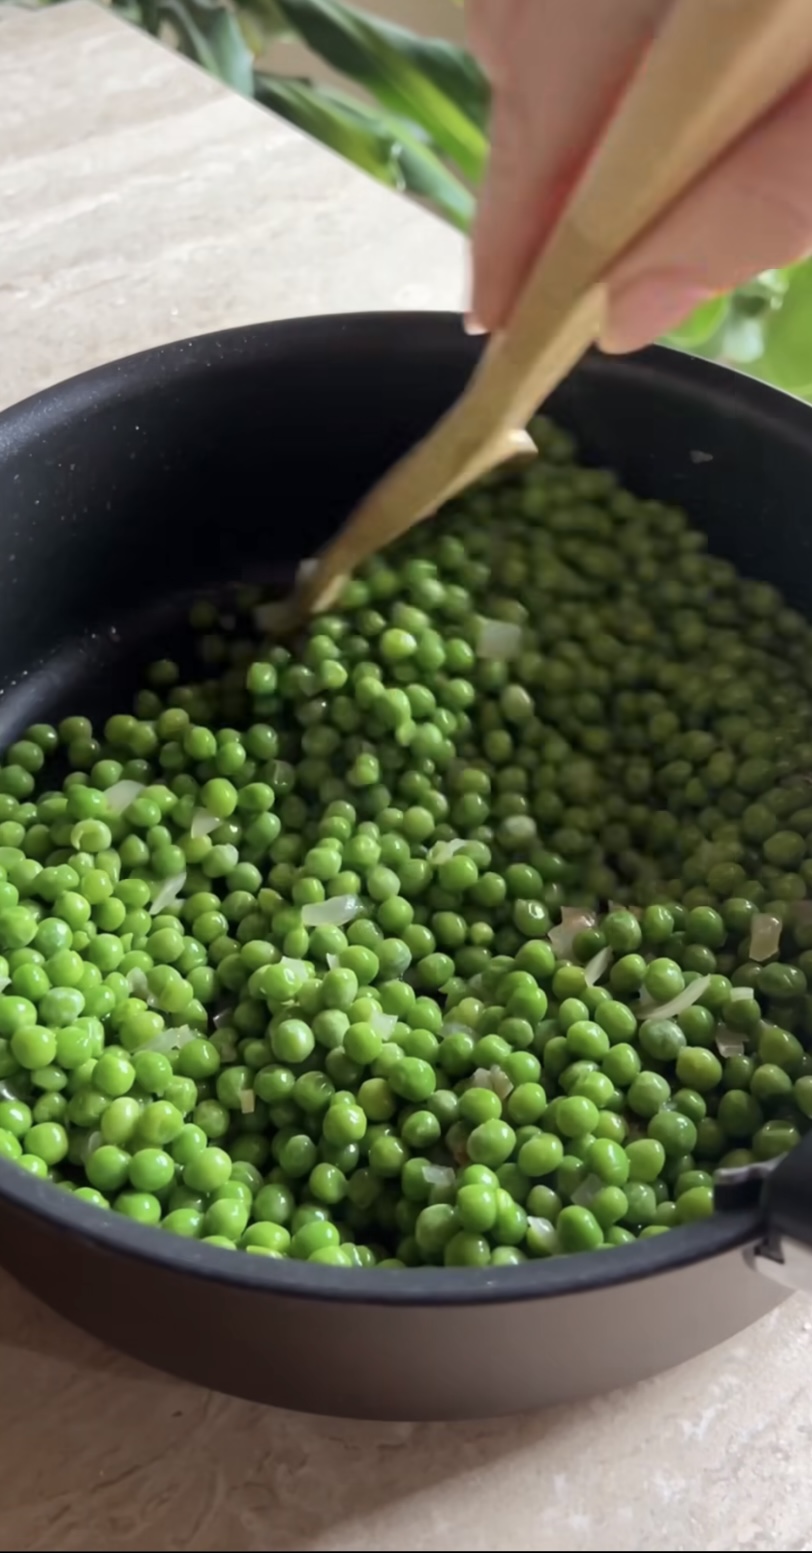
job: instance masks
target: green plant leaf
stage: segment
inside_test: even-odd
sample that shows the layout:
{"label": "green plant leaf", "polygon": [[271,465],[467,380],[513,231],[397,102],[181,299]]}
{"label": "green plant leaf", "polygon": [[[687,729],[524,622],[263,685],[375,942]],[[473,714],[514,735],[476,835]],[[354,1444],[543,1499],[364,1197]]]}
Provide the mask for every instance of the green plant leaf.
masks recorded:
{"label": "green plant leaf", "polygon": [[256,100],[328,146],[372,176],[394,188],[403,188],[403,176],[393,153],[392,139],[381,128],[362,122],[328,99],[325,92],[309,83],[258,72],[254,76],[254,92]]}
{"label": "green plant leaf", "polygon": [[160,22],[167,22],[177,35],[179,50],[239,93],[250,96],[253,90],[253,57],[244,39],[234,12],[219,0],[156,0]]}
{"label": "green plant leaf", "polygon": [[401,187],[406,191],[428,201],[445,219],[465,232],[470,228],[475,208],[473,195],[446,166],[418,132],[396,115],[388,114],[356,98],[331,87],[318,87],[320,95],[360,122],[375,126],[390,138],[393,157],[402,171]]}
{"label": "green plant leaf", "polygon": [[483,127],[487,103],[487,86],[474,60],[464,51],[438,40],[428,40],[332,0],[276,0],[279,7],[301,40],[332,67],[364,86],[384,108],[421,127],[438,150],[456,164],[466,179],[475,184],[481,177],[488,145]]}
{"label": "green plant leaf", "polygon": [[238,0],[236,13],[238,22],[243,35],[254,55],[258,54],[269,44],[291,36],[291,28],[275,0]]}
{"label": "green plant leaf", "polygon": [[255,79],[255,98],[355,163],[360,168],[390,186],[426,199],[445,219],[462,230],[468,229],[474,212],[473,196],[429,147],[392,116],[384,115],[377,109],[334,88],[257,72]]}
{"label": "green plant leaf", "polygon": [[729,305],[727,296],[712,298],[701,304],[675,329],[669,332],[666,337],[667,341],[687,351],[706,344],[723,325],[727,316]]}
{"label": "green plant leaf", "polygon": [[805,396],[812,391],[812,262],[804,261],[786,272],[787,286],[781,305],[769,318],[764,354],[758,364],[758,375],[787,391]]}

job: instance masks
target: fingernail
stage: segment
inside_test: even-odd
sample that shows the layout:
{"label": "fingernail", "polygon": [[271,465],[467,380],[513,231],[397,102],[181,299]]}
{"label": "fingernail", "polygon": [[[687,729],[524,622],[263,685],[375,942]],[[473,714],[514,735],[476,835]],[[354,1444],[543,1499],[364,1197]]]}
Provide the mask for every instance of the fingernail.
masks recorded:
{"label": "fingernail", "polygon": [[465,315],[463,322],[464,332],[470,336],[481,336],[487,332],[485,328],[471,312]]}
{"label": "fingernail", "polygon": [[600,348],[607,353],[622,353],[638,349],[655,340],[681,322],[696,306],[709,300],[713,293],[709,288],[689,283],[678,275],[664,273],[644,275],[610,294],[609,310],[599,341]]}

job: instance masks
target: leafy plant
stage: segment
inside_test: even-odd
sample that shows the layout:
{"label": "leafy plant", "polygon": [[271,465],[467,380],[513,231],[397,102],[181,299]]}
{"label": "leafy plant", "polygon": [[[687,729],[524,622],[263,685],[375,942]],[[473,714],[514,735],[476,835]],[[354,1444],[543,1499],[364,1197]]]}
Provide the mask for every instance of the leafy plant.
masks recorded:
{"label": "leafy plant", "polygon": [[[283,116],[385,184],[419,198],[460,229],[468,230],[475,205],[471,191],[481,178],[487,151],[488,87],[482,72],[468,52],[440,39],[426,38],[334,0],[184,0],[112,0],[112,7],[169,42],[222,81]],[[264,70],[256,63],[269,42],[293,36],[364,92],[366,97]]]}
{"label": "leafy plant", "polygon": [[[152,33],[165,38],[223,82],[283,116],[385,184],[420,199],[464,232],[469,228],[487,151],[488,90],[485,78],[470,53],[438,38],[425,38],[339,0],[110,0],[113,8]],[[669,344],[738,368],[812,401],[812,278],[812,260],[785,269],[766,272],[732,293],[706,302],[667,337]],[[260,68],[257,61],[271,41],[286,37],[296,39],[367,95],[362,96],[306,79],[295,79]]]}

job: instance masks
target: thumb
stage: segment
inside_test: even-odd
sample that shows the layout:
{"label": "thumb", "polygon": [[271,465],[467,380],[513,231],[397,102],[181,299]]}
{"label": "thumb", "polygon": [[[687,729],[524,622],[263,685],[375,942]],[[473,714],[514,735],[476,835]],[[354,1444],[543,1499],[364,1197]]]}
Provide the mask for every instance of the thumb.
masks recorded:
{"label": "thumb", "polygon": [[621,352],[636,349],[676,326],[699,303],[745,282],[759,271],[792,263],[812,251],[812,183],[807,172],[812,145],[812,77],[751,132],[622,259],[610,277],[607,323],[601,343],[605,350]]}

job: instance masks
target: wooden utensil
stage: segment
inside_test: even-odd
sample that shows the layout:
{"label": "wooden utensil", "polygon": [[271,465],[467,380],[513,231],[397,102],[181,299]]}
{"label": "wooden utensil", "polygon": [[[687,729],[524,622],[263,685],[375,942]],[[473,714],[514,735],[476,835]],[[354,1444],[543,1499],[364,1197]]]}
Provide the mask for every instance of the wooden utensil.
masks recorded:
{"label": "wooden utensil", "polygon": [[301,582],[289,603],[285,624],[291,627],[333,602],[347,575],[364,559],[426,517],[484,473],[508,459],[535,450],[524,428],[538,407],[599,335],[604,313],[603,277],[623,251],[727,149],[812,69],[812,0],[677,0],[646,53],[519,298],[504,330],[492,337],[465,391],[427,436],[397,462],[365,496]]}

